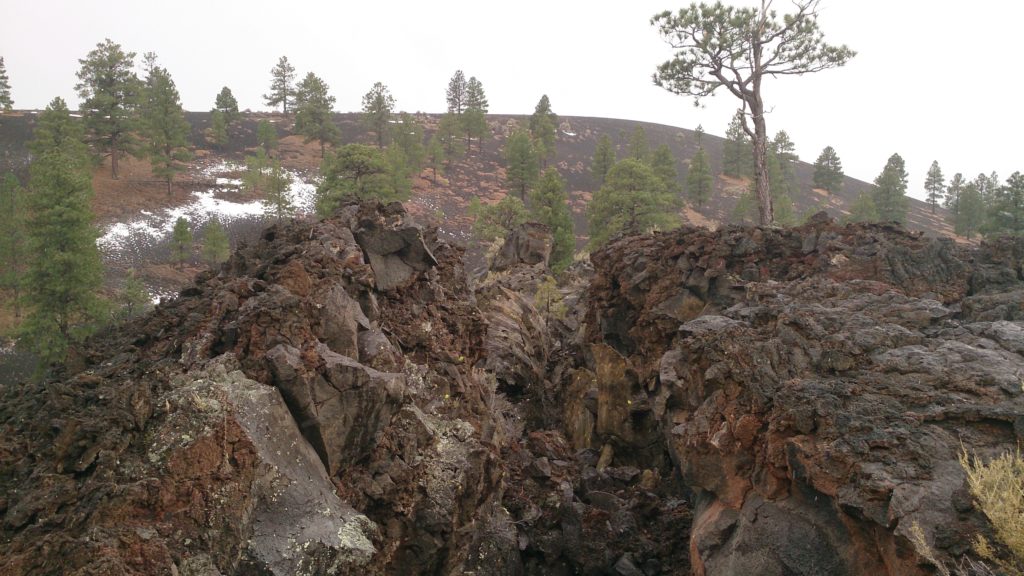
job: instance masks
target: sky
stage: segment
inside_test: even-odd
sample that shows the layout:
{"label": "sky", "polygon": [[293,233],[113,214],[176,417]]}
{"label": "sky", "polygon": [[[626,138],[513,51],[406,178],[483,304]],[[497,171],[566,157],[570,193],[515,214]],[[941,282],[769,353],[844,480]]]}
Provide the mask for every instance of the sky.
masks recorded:
{"label": "sky", "polygon": [[[230,86],[242,109],[263,110],[272,66],[285,54],[301,76],[312,71],[329,83],[339,111],[356,111],[374,81],[388,85],[401,111],[443,112],[445,88],[455,69],[481,80],[494,114],[530,114],[541,95],[546,93],[559,116],[592,116],[648,121],[723,135],[739,102],[724,91],[695,108],[692,99],[671,94],[651,83],[652,72],[673,53],[649,22],[653,14],[689,5],[678,0],[518,0],[514,2],[455,0],[350,1],[108,0],[101,2],[0,0],[0,53],[5,59],[16,108],[42,108],[56,95],[77,106],[74,86],[80,59],[106,37],[139,55],[153,50],[175,79],[186,110],[209,110],[221,86]],[[835,147],[847,175],[871,182],[894,152],[906,159],[910,194],[923,198],[923,180],[932,161],[937,159],[947,178],[960,171],[968,178],[995,170],[1002,179],[1024,167],[1019,137],[1024,127],[1019,108],[1024,101],[1024,47],[1017,41],[1024,3],[999,0],[821,0],[819,25],[829,43],[848,45],[859,53],[847,66],[804,76],[765,80],[768,133],[787,130],[802,160],[813,162],[826,145]],[[779,12],[790,12],[791,2],[774,0]],[[732,5],[754,5],[754,0],[735,0]]]}

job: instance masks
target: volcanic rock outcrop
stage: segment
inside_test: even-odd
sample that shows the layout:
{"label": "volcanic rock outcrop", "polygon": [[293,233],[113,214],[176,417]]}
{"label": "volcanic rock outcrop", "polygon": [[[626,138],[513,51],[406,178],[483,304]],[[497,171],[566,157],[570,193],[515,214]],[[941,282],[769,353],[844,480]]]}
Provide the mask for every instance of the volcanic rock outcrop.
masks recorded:
{"label": "volcanic rock outcrop", "polygon": [[[972,250],[886,226],[838,226],[822,217],[801,228],[687,229],[617,240],[592,255],[593,269],[576,263],[540,305],[550,241],[542,228],[526,226],[511,237],[496,268],[473,284],[462,264],[462,251],[413,224],[401,205],[348,204],[325,221],[278,224],[151,314],[97,337],[65,368],[38,382],[0,387],[0,574],[152,575],[419,574],[529,575],[930,574],[930,556],[949,562],[968,552],[970,537],[990,530],[968,493],[957,457],[963,449],[985,457],[1013,447],[1024,435],[1024,281],[1024,242],[997,242]],[[927,543],[910,537],[918,526]]]}
{"label": "volcanic rock outcrop", "polygon": [[796,229],[730,228],[714,232],[692,228],[620,240],[592,256],[595,268],[586,320],[586,338],[595,366],[576,379],[587,381],[599,399],[590,442],[608,442],[631,459],[645,461],[657,456],[643,451],[659,438],[694,497],[695,519],[689,541],[694,574],[929,574],[933,569],[921,557],[932,553],[912,536],[917,526],[940,559],[966,554],[973,535],[986,530],[986,522],[973,505],[958,458],[962,451],[988,457],[1014,447],[1024,436],[1024,336],[1020,240],[998,242],[974,251],[886,226],[837,226],[821,218]]}

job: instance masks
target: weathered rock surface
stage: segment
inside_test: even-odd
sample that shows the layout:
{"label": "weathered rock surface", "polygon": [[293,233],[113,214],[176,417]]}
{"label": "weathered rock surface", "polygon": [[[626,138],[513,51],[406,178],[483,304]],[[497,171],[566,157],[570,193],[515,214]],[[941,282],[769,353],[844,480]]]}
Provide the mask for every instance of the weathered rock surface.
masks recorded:
{"label": "weathered rock surface", "polygon": [[695,574],[927,574],[933,571],[909,536],[918,524],[941,559],[966,554],[973,534],[987,529],[985,519],[973,508],[958,457],[962,449],[988,456],[1016,446],[1024,434],[1020,306],[1022,244],[984,246],[977,252],[882,226],[837,226],[820,221],[797,229],[728,228],[717,232],[691,229],[622,240],[593,255],[596,271],[587,312],[587,333],[595,368],[576,377],[590,382],[598,400],[590,431],[575,432],[593,446],[610,443],[650,461],[642,451],[658,432],[685,484],[695,491],[695,523],[689,539]]}
{"label": "weathered rock surface", "polygon": [[495,271],[502,271],[507,270],[519,264],[546,267],[549,260],[553,242],[549,226],[529,221],[517,227],[511,232],[494,258],[490,268]]}
{"label": "weathered rock surface", "polygon": [[933,569],[909,534],[917,524],[942,561],[965,555],[972,536],[990,529],[970,498],[957,457],[962,448],[986,456],[1016,446],[1024,434],[1024,267],[1024,242],[1000,241],[972,250],[883,226],[838,226],[821,219],[798,229],[728,228],[717,232],[695,229],[621,239],[593,254],[594,269],[574,265],[558,287],[569,310],[562,318],[534,302],[550,244],[537,228],[510,243],[510,259],[473,289],[462,265],[462,252],[412,224],[400,206],[345,205],[329,220],[275,226],[152,314],[98,338],[81,354],[83,370],[0,390],[0,575],[432,574],[519,575],[931,574]]}

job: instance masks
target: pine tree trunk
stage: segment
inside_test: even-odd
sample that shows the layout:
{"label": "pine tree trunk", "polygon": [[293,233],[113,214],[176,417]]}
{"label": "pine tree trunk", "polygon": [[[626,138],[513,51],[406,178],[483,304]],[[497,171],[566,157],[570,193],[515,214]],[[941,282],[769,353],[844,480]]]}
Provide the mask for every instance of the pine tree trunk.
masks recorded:
{"label": "pine tree trunk", "polygon": [[116,136],[112,135],[110,140],[111,150],[111,163],[112,171],[111,173],[112,179],[119,179],[118,170],[118,161],[117,140]]}
{"label": "pine tree trunk", "polygon": [[767,143],[766,126],[763,113],[763,105],[758,94],[754,102],[750,103],[755,128],[754,141],[754,155],[756,190],[758,200],[760,221],[761,225],[768,225],[774,223],[774,213],[770,191],[767,163]]}

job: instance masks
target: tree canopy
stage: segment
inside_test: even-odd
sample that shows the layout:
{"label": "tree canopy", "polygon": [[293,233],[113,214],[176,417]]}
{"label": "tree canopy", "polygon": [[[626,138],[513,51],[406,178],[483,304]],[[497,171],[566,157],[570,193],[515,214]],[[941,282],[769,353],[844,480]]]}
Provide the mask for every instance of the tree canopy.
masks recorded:
{"label": "tree canopy", "polygon": [[267,106],[274,107],[281,104],[283,113],[287,114],[293,102],[295,91],[294,85],[295,79],[295,68],[288,60],[287,56],[281,56],[277,64],[272,68],[271,73],[272,80],[269,93],[263,96],[265,102]]}
{"label": "tree canopy", "polygon": [[560,272],[571,264],[575,250],[575,238],[572,219],[568,204],[568,199],[564,181],[555,169],[549,168],[543,173],[537,186],[530,194],[529,212],[532,220],[547,225],[551,230],[553,241],[549,263],[553,271]]}
{"label": "tree canopy", "polygon": [[149,71],[141,91],[141,98],[139,107],[140,117],[140,131],[144,140],[144,149],[151,162],[153,174],[166,182],[168,195],[171,191],[171,185],[174,175],[185,170],[187,161],[191,158],[188,140],[191,128],[184,116],[177,89],[167,70],[155,64],[155,54],[146,54]]}
{"label": "tree canopy", "polygon": [[79,61],[81,67],[77,73],[79,81],[75,88],[82,101],[80,107],[91,142],[99,154],[111,156],[111,174],[114,179],[118,177],[118,154],[133,151],[135,142],[133,136],[134,125],[133,118],[140,88],[140,83],[133,70],[136,53],[123,51],[120,45],[106,39]]}
{"label": "tree canopy", "polygon": [[0,58],[0,110],[9,111],[13,108],[13,101],[11,93],[11,89],[4,59],[1,55]]}
{"label": "tree canopy", "polygon": [[883,170],[875,180],[875,187],[873,197],[880,221],[888,221],[905,222],[908,204],[906,196],[908,177],[902,157],[898,154],[893,154],[888,160]]}
{"label": "tree canopy", "polygon": [[225,85],[215,98],[215,105],[213,110],[219,111],[224,115],[225,121],[229,124],[237,119],[239,115],[238,103],[231,90]]}
{"label": "tree canopy", "polygon": [[677,196],[665,190],[663,183],[649,166],[632,158],[627,158],[615,164],[607,174],[604,185],[594,195],[588,207],[588,218],[591,236],[590,247],[598,247],[618,232],[633,233],[646,232],[654,228],[666,228],[678,225],[678,218],[675,212],[678,206]]}
{"label": "tree canopy", "polygon": [[506,171],[506,180],[510,190],[518,194],[519,198],[525,202],[528,193],[537,181],[539,168],[538,155],[529,136],[521,130],[517,130],[507,139],[505,151]]}
{"label": "tree canopy", "polygon": [[398,189],[392,176],[392,166],[383,150],[369,146],[358,144],[349,144],[340,147],[325,160],[321,171],[323,178],[317,190],[317,211],[322,215],[330,214],[343,197],[350,196],[360,200],[375,199],[383,201],[405,200],[406,190]]}
{"label": "tree canopy", "polygon": [[395,107],[395,100],[386,85],[377,81],[372,87],[369,92],[364,95],[362,102],[362,109],[366,123],[376,131],[378,147],[383,148],[389,122]]}
{"label": "tree canopy", "polygon": [[835,193],[840,190],[843,182],[844,176],[842,164],[835,150],[830,146],[826,146],[814,163],[813,184],[816,188],[827,190],[831,193]]}
{"label": "tree canopy", "polygon": [[295,108],[296,112],[295,131],[304,136],[307,143],[315,140],[319,142],[321,159],[325,157],[325,144],[337,144],[340,137],[340,131],[331,118],[336,97],[330,95],[328,85],[320,78],[310,71],[297,87],[295,99]]}
{"label": "tree canopy", "polygon": [[[654,76],[654,83],[673,93],[693,97],[695,104],[723,87],[743,103],[744,129],[754,144],[755,179],[761,223],[768,224],[774,219],[767,172],[767,133],[761,88],[764,78],[806,74],[844,65],[856,53],[845,46],[833,46],[826,43],[817,23],[818,0],[794,0],[795,12],[781,17],[771,7],[771,0],[762,0],[760,8],[737,8],[717,2],[713,4],[692,4],[674,13],[667,11],[654,16],[651,21],[674,52],[673,57],[659,66]],[[748,115],[754,124],[752,129],[746,120]]]}

